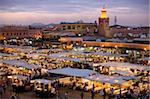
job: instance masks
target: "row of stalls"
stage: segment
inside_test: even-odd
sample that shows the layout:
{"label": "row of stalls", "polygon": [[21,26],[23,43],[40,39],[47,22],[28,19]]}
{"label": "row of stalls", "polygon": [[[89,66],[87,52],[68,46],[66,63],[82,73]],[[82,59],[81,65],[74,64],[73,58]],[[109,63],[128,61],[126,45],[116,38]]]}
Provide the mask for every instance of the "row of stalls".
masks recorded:
{"label": "row of stalls", "polygon": [[[118,94],[121,93],[123,94],[127,92],[128,88],[130,88],[138,81],[142,81],[140,80],[147,82],[147,83],[141,85],[140,89],[144,89],[149,87],[145,87],[149,84],[149,79],[147,75],[150,75],[150,69],[146,66],[128,63],[126,62],[129,55],[125,54],[114,54],[106,52],[78,52],[66,51],[59,49],[55,50],[55,49],[48,50],[22,49],[19,51],[22,52],[15,55],[23,56],[21,60],[12,59],[12,60],[8,59],[6,54],[6,59],[4,58],[2,54],[1,55],[3,59],[0,63],[2,63],[0,67],[0,77],[5,80],[2,81],[4,81],[8,78],[12,85],[14,90],[18,90],[23,89],[27,90],[29,89],[33,89],[35,93],[39,96],[44,96],[55,95],[56,93],[56,89],[54,85],[58,80],[60,86],[66,86],[75,90],[76,89],[81,89],[85,91],[89,91],[93,90],[94,92],[98,92],[103,89],[105,89],[108,94],[111,91],[110,88],[114,88],[114,94]],[[39,79],[41,75],[46,74],[44,73],[48,73],[49,75],[47,79]],[[91,70],[87,69],[86,69],[85,64],[87,64],[91,66]],[[78,66],[83,69],[78,69],[77,70]],[[55,78],[52,80],[47,80],[51,78]]]}
{"label": "row of stalls", "polygon": [[13,89],[13,91],[18,93],[26,91],[30,91],[33,90],[36,94],[38,96],[44,97],[43,96],[47,97],[52,96],[56,94],[56,91],[54,87],[53,88],[53,83],[55,83],[55,80],[41,79],[39,79],[42,74],[42,70],[40,66],[33,64],[29,64],[28,62],[21,60],[2,60],[1,63],[1,70],[4,72],[0,72],[0,79],[1,77],[0,83],[5,83],[2,81],[7,81],[7,83],[11,85]]}
{"label": "row of stalls", "polygon": [[96,70],[100,71],[100,73],[108,74],[112,74],[117,73],[117,74],[129,76],[130,75],[135,75],[137,76],[142,74],[146,76],[146,75],[150,75],[150,68],[146,66],[137,64],[133,64],[125,62],[107,62],[105,63],[93,63],[93,65],[92,65],[95,69]]}
{"label": "row of stalls", "polygon": [[140,58],[138,59],[138,63],[141,64],[148,66],[150,65],[150,57],[143,57],[145,58]]}
{"label": "row of stalls", "polygon": [[5,71],[6,69],[9,73],[14,74],[20,74],[30,76],[28,77],[32,78],[36,76],[40,76],[41,75],[40,72],[40,66],[33,64],[29,64],[28,62],[21,60],[3,60],[2,62],[3,64],[1,68],[5,68]]}
{"label": "row of stalls", "polygon": [[35,79],[31,80],[28,76],[17,74],[19,75],[11,75],[6,77],[9,79],[9,83],[10,81],[14,92],[18,92],[21,93],[19,92],[29,91],[33,90],[36,94],[37,96],[44,97],[42,96],[47,97],[56,95],[56,91],[53,85],[56,81],[55,80],[41,79]]}
{"label": "row of stalls", "polygon": [[[94,85],[94,92],[98,92],[103,89],[105,88],[108,94],[110,92],[110,88],[114,88],[114,94],[119,94],[120,90],[121,90],[122,93],[125,93],[129,87],[130,87],[136,82],[137,78],[133,76],[112,76],[112,75],[110,76],[102,74],[100,74],[92,70],[84,69],[67,68],[63,68],[61,69],[48,70],[48,74],[49,73],[53,75],[55,75],[53,74],[60,76],[60,78],[58,77],[57,79],[62,86],[67,86],[73,89],[78,89],[86,91],[91,91],[93,88]],[[66,76],[62,78],[61,77],[62,75]]]}
{"label": "row of stalls", "polygon": [[[56,93],[56,88],[54,85],[54,83],[58,81],[60,83],[58,83],[59,85],[68,87],[68,88],[84,90],[85,91],[89,91],[94,90],[94,92],[98,92],[104,89],[105,89],[107,93],[110,93],[112,87],[114,89],[114,93],[112,94],[123,94],[127,92],[128,88],[131,88],[139,79],[137,76],[133,75],[128,76],[126,75],[106,75],[95,72],[97,71],[86,69],[81,69],[66,67],[68,68],[64,68],[49,70],[47,70],[47,73],[49,73],[49,77],[51,77],[52,78],[55,74],[55,80],[41,79],[35,79],[31,80],[29,77],[29,76],[19,74],[17,75],[14,74],[14,75],[7,76],[10,80],[12,83],[13,89],[16,90],[28,89],[28,86],[30,89],[34,89],[34,92],[39,96],[46,96],[55,95]],[[146,86],[141,85],[141,90],[143,87],[143,90]],[[2,74],[3,76],[3,73]]]}

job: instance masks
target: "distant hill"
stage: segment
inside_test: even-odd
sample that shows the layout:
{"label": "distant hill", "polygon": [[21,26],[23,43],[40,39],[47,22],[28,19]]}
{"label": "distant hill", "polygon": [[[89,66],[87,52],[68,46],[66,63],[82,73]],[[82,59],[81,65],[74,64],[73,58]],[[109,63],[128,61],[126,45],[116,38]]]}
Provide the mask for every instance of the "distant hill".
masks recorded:
{"label": "distant hill", "polygon": [[36,27],[44,27],[46,25],[42,23],[34,23],[29,26]]}

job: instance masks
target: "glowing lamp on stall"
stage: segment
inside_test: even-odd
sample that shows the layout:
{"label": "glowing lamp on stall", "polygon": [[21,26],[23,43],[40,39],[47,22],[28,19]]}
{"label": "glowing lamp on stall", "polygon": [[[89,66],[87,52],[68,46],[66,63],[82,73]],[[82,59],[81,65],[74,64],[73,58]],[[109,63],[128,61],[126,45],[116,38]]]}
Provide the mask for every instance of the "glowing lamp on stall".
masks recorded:
{"label": "glowing lamp on stall", "polygon": [[115,79],[115,83],[118,83],[120,81],[116,80]]}
{"label": "glowing lamp on stall", "polygon": [[98,78],[96,78],[96,80],[101,80]]}
{"label": "glowing lamp on stall", "polygon": [[16,75],[14,78],[17,79]]}
{"label": "glowing lamp on stall", "polygon": [[104,47],[104,45],[101,46]]}
{"label": "glowing lamp on stall", "polygon": [[144,48],[145,51],[147,51],[147,48]]}
{"label": "glowing lamp on stall", "polygon": [[115,48],[118,48],[117,44],[116,46],[115,44]]}
{"label": "glowing lamp on stall", "polygon": [[85,44],[82,46],[86,47],[88,45]]}
{"label": "glowing lamp on stall", "polygon": [[9,79],[12,79],[12,76],[8,76]]}
{"label": "glowing lamp on stall", "polygon": [[94,49],[92,48],[94,47],[90,47],[90,50]]}
{"label": "glowing lamp on stall", "polygon": [[76,45],[79,45],[79,43],[76,43]]}
{"label": "glowing lamp on stall", "polygon": [[83,36],[80,34],[78,34],[78,36]]}

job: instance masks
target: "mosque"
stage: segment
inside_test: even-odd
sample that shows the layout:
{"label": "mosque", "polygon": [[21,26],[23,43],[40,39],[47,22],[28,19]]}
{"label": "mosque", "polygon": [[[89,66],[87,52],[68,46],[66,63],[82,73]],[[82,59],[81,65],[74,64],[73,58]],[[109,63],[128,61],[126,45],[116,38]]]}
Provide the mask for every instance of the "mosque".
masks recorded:
{"label": "mosque", "polygon": [[93,23],[85,23],[81,22],[71,23],[62,23],[58,25],[57,26],[59,30],[66,32],[73,32],[77,34],[81,33],[82,34],[85,36],[97,36],[107,38],[113,38],[114,36],[119,37],[128,37],[129,34],[133,34],[133,39],[134,37],[138,37],[143,34],[144,34],[148,35],[149,33],[149,27],[133,27],[135,28],[127,26],[117,25],[117,19],[115,15],[114,25],[110,26],[109,22],[110,20],[110,19],[107,15],[107,10],[104,6],[101,11],[101,15],[98,19],[98,24],[96,21]]}

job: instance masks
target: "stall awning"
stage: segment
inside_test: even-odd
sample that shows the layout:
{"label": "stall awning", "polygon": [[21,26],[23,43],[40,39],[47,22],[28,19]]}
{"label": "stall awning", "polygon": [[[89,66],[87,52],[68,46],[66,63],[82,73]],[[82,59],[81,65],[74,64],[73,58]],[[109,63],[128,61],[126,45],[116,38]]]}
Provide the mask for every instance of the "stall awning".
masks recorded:
{"label": "stall awning", "polygon": [[29,69],[36,69],[40,67],[39,65],[31,64],[30,64],[27,62],[20,60],[4,60],[3,63],[6,64],[18,67],[21,67]]}
{"label": "stall awning", "polygon": [[47,57],[48,58],[60,58],[66,56],[66,55],[58,53],[54,53],[56,54],[52,54]]}
{"label": "stall awning", "polygon": [[86,69],[81,69],[71,68],[67,67],[69,68],[56,69],[47,71],[50,73],[64,75],[69,76],[82,77],[87,77],[87,76],[97,73],[95,71]]}
{"label": "stall awning", "polygon": [[45,84],[49,84],[54,82],[55,81],[44,79],[36,79],[29,81],[32,83],[36,82]]}
{"label": "stall awning", "polygon": [[29,77],[22,75],[10,75],[12,76],[8,76],[8,78],[12,78],[23,79],[27,79]]}
{"label": "stall awning", "polygon": [[125,71],[117,70],[113,70],[110,72],[115,73],[126,76],[133,75],[132,73]]}
{"label": "stall awning", "polygon": [[99,82],[105,83],[116,84],[121,85],[123,83],[128,82],[126,81],[134,78],[130,77],[125,76],[127,77],[121,76],[111,76],[100,74],[96,74],[98,75],[94,75],[86,77],[86,79]]}
{"label": "stall awning", "polygon": [[104,63],[99,63],[96,65],[108,67],[113,67],[126,68],[134,69],[143,70],[150,70],[150,68],[146,66],[135,64],[133,64],[125,62],[108,62]]}
{"label": "stall awning", "polygon": [[4,72],[0,71],[0,76],[2,76],[6,74],[6,72]]}
{"label": "stall awning", "polygon": [[82,62],[82,60],[78,58],[73,58],[63,57],[65,58],[60,58],[60,59],[68,61],[77,62]]}
{"label": "stall awning", "polygon": [[12,54],[0,53],[0,56],[4,57],[5,56],[14,56]]}
{"label": "stall awning", "polygon": [[98,52],[91,52],[89,53],[83,53],[81,54],[90,55],[97,55],[101,56],[114,57],[127,57],[129,55],[127,54],[114,54],[110,53],[106,52],[108,53]]}
{"label": "stall awning", "polygon": [[139,61],[143,60],[144,61],[150,61],[150,57],[145,57],[137,60],[139,60]]}

